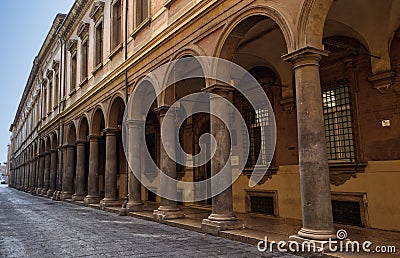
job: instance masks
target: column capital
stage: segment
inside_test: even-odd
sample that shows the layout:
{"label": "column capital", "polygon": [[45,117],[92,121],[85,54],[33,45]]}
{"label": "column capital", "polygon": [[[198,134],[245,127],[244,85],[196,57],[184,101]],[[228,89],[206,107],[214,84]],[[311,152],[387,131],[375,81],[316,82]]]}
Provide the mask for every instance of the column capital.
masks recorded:
{"label": "column capital", "polygon": [[120,131],[118,128],[107,128],[102,131],[105,133],[108,137],[108,135],[113,136],[111,135],[116,135],[116,133]]}
{"label": "column capital", "polygon": [[86,143],[87,141],[83,139],[78,140],[76,141],[76,145],[81,145]]}
{"label": "column capital", "polygon": [[234,91],[234,87],[231,86],[227,84],[220,82],[218,82],[208,87],[203,90],[205,92],[216,94],[222,97],[227,98],[230,92]]}
{"label": "column capital", "polygon": [[295,69],[302,66],[309,65],[314,65],[319,66],[319,62],[323,56],[328,56],[329,52],[325,50],[320,49],[313,47],[308,46],[297,50],[291,53],[282,56],[283,60],[289,62],[290,62],[294,65],[294,69]]}
{"label": "column capital", "polygon": [[146,122],[145,120],[135,119],[129,119],[131,120],[127,120],[128,126],[129,127],[142,127],[144,126]]}
{"label": "column capital", "polygon": [[72,144],[65,144],[64,147],[66,149],[74,148],[76,146]]}
{"label": "column capital", "polygon": [[95,135],[91,134],[93,135],[88,135],[88,137],[87,137],[89,141],[93,142],[96,141],[96,142],[99,141],[100,137],[101,139],[101,136]]}

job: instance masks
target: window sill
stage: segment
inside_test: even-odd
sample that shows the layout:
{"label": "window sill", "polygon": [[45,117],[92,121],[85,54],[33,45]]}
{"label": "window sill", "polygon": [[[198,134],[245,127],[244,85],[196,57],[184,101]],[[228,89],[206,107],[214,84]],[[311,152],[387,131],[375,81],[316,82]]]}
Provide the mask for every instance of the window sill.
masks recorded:
{"label": "window sill", "polygon": [[368,162],[329,162],[330,182],[332,184],[336,186],[339,186],[344,184],[344,183],[352,178],[356,178],[356,174],[362,172],[364,172],[366,167],[368,164]]}
{"label": "window sill", "polygon": [[108,58],[109,59],[111,60],[114,56],[122,50],[122,48],[123,44],[121,43],[118,44],[118,45],[114,47],[114,48],[111,52]]}
{"label": "window sill", "polygon": [[88,82],[88,78],[86,77],[80,82],[79,87],[81,87]]}
{"label": "window sill", "polygon": [[92,72],[93,75],[95,75],[103,66],[102,62],[101,64],[100,62],[94,69]]}
{"label": "window sill", "polygon": [[[261,173],[265,172],[266,166],[255,166],[253,167],[246,167],[244,168],[242,173],[245,175],[250,179],[252,174],[255,173]],[[269,166],[267,170],[261,181],[256,184],[261,185],[265,183],[268,179],[272,179],[272,176],[276,174],[279,168],[278,166]]]}
{"label": "window sill", "polygon": [[340,162],[330,161],[329,164],[329,170],[331,173],[340,172],[350,173],[359,172],[364,172],[365,170],[365,168],[368,164],[368,162]]}
{"label": "window sill", "polygon": [[168,0],[164,3],[164,7],[168,9],[170,9],[171,5],[177,0]]}
{"label": "window sill", "polygon": [[132,31],[131,37],[135,38],[140,31],[145,27],[150,25],[151,21],[151,20],[150,16],[149,18],[146,18],[142,23],[137,26],[133,32]]}
{"label": "window sill", "polygon": [[69,94],[68,93],[69,97],[72,97],[76,92],[76,88],[73,88],[75,89],[71,90]]}

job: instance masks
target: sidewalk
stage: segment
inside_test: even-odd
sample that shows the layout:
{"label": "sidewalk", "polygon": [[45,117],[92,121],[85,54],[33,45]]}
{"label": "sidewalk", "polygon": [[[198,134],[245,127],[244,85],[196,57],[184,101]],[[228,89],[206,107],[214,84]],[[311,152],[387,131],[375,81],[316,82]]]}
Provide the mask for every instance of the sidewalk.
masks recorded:
{"label": "sidewalk", "polygon": [[[230,239],[255,245],[267,236],[269,242],[273,241],[277,242],[282,241],[288,241],[290,235],[296,235],[302,224],[300,220],[280,218],[258,214],[246,213],[248,214],[236,213],[237,217],[243,221],[245,225],[244,229],[224,231],[220,232],[219,236]],[[369,241],[373,243],[372,250],[377,246],[396,246],[396,254],[389,254],[367,253],[363,252],[359,253],[327,253],[322,256],[335,257],[399,257],[400,250],[400,232],[394,232],[375,229],[370,229],[344,225],[335,225],[335,229],[343,229],[347,231],[348,237],[351,241],[357,241],[361,243],[365,241]],[[164,224],[198,232],[202,232],[201,227],[202,218],[207,218],[211,211],[211,207],[191,206],[179,206],[185,212],[185,218],[169,220],[163,222]],[[152,214],[154,209],[157,207],[155,203],[145,203],[144,211],[136,212],[129,212],[130,216],[137,217],[148,220],[153,220]],[[119,213],[122,207],[109,207],[104,210],[111,212]],[[100,209],[98,204],[88,206],[93,208]],[[79,205],[84,205],[84,202],[75,202]]]}

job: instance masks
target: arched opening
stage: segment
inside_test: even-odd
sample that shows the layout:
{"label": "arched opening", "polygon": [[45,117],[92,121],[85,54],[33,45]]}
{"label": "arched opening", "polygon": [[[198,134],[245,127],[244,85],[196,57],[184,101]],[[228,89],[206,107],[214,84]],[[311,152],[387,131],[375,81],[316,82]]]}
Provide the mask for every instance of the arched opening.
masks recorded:
{"label": "arched opening", "polygon": [[125,197],[127,192],[126,185],[126,172],[127,166],[126,159],[123,147],[122,138],[122,125],[125,109],[125,103],[121,97],[116,97],[113,101],[110,108],[109,115],[109,128],[116,130],[116,147],[115,145],[116,151],[116,171],[114,171],[116,179],[116,185],[112,186],[116,188],[116,196],[119,200],[123,200]]}
{"label": "arched opening", "polygon": [[[241,114],[245,122],[249,136],[249,142],[245,141],[244,135],[235,135],[232,143],[240,143],[249,155],[246,161],[239,157],[240,162],[244,162],[245,166],[243,173],[247,177],[239,177],[232,187],[235,198],[234,207],[235,211],[260,213],[285,217],[298,217],[301,212],[301,205],[291,205],[286,202],[277,204],[277,191],[286,198],[300,202],[300,196],[287,190],[287,187],[296,187],[295,181],[285,175],[280,175],[278,168],[298,164],[298,158],[297,147],[297,137],[296,114],[292,111],[295,105],[295,94],[293,84],[294,73],[291,65],[283,60],[281,56],[288,52],[286,40],[280,26],[272,19],[264,15],[257,14],[238,21],[236,25],[222,37],[223,41],[220,47],[219,56],[232,62],[246,69],[257,81],[264,91],[272,107],[261,103],[255,107],[251,106],[248,98],[252,98],[250,91],[242,93],[234,89],[232,102]],[[248,185],[252,172],[265,171],[268,165],[268,170],[256,187],[251,191],[247,191],[243,188]],[[234,86],[240,87],[247,77],[235,77],[235,73],[230,75]],[[273,182],[275,178],[287,182],[287,186],[281,187]],[[275,151],[269,147],[274,145],[275,132],[277,137]],[[276,130],[271,124],[274,115],[276,119]],[[277,206],[283,209],[278,211]]]}

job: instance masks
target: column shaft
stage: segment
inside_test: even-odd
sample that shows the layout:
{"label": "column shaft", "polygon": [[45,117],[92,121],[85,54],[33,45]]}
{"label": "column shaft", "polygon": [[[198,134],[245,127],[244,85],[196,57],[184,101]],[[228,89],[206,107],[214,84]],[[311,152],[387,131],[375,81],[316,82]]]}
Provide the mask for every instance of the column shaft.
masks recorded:
{"label": "column shaft", "polygon": [[[162,173],[176,180],[176,165],[174,160],[175,158],[175,146],[176,142],[175,135],[175,120],[173,116],[174,112],[167,112],[169,107],[161,107],[156,110],[159,114],[160,124],[164,131],[162,134],[162,139],[160,142],[160,166]],[[159,208],[153,212],[153,217],[157,220],[163,220],[179,218],[184,216],[183,212],[178,208],[176,200],[177,190],[177,185],[175,184],[168,183],[165,181],[166,177],[161,174],[160,177],[160,182],[161,204]],[[174,157],[170,158],[165,148],[170,148],[170,153]],[[171,199],[164,198],[163,196],[171,196]]]}
{"label": "column shaft", "polygon": [[117,154],[116,131],[113,129],[108,129],[104,132],[106,132],[106,151],[105,174],[105,195],[104,199],[100,203],[102,208],[109,206],[114,206],[119,204],[117,193]]}
{"label": "column shaft", "polygon": [[98,172],[99,168],[99,138],[96,136],[89,136],[90,145],[89,160],[89,165],[88,188],[88,194],[84,199],[85,204],[97,203],[100,201],[99,192],[99,176]]}
{"label": "column shaft", "polygon": [[330,238],[335,238],[333,223],[331,203],[331,198],[328,163],[326,149],[325,133],[323,115],[321,90],[319,72],[319,62],[322,55],[326,55],[323,51],[314,49],[308,48],[289,55],[288,57],[294,65],[296,84],[296,98],[298,134],[300,177],[300,183],[302,202],[302,206],[303,228],[297,233],[300,237],[317,240],[326,240]]}
{"label": "column shaft", "polygon": [[41,192],[42,195],[46,195],[49,188],[50,178],[50,152],[46,152],[45,154],[45,158],[44,177],[44,183],[43,188]]}
{"label": "column shaft", "polygon": [[49,190],[47,191],[47,195],[48,197],[52,197],[56,187],[57,168],[57,150],[52,150],[50,156],[50,175],[49,186]]}
{"label": "column shaft", "polygon": [[82,201],[86,195],[85,188],[86,183],[85,178],[85,142],[81,141],[77,141],[77,151],[76,172],[76,178],[75,193],[73,197],[73,201]]}
{"label": "column shaft", "polygon": [[75,162],[75,147],[71,145],[67,145],[69,146],[66,146],[66,165],[65,170],[63,178],[63,187],[61,198],[63,200],[72,198],[72,196],[74,192],[74,182]]}
{"label": "column shaft", "polygon": [[143,206],[142,198],[141,193],[141,183],[137,177],[141,176],[142,156],[143,140],[142,142],[145,123],[146,122],[137,120],[138,121],[129,121],[128,130],[128,142],[125,144],[128,144],[128,158],[132,166],[131,169],[136,173],[129,173],[129,201],[127,205],[128,210],[133,211],[141,210]]}
{"label": "column shaft", "polygon": [[[220,98],[215,96],[210,96],[210,110],[215,110],[221,119],[220,119],[213,115],[210,116],[210,130],[216,141],[217,146],[216,151],[211,160],[211,175],[213,176],[224,170],[224,178],[220,181],[212,180],[211,185],[211,191],[214,192],[222,181],[225,183],[230,181],[230,186],[220,193],[216,195],[213,194],[212,203],[212,213],[208,218],[203,220],[202,225],[203,231],[216,235],[222,230],[234,229],[243,227],[243,222],[239,221],[233,212],[232,181],[232,174],[230,160],[231,144],[229,128],[222,121],[229,121],[229,105],[220,100]],[[222,97],[228,99],[229,93],[234,89],[229,86],[224,86],[217,85],[210,87],[209,91]]]}

